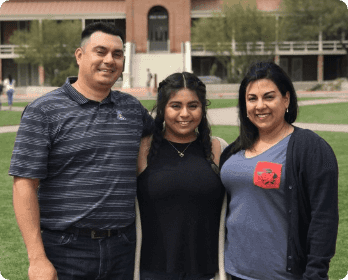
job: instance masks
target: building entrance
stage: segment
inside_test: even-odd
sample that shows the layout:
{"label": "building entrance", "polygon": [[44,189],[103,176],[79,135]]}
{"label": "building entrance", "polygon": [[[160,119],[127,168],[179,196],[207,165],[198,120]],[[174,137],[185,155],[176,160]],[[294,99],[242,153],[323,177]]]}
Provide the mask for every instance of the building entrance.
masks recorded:
{"label": "building entrance", "polygon": [[168,14],[167,10],[163,7],[159,6],[154,6],[150,11],[148,15],[148,33],[149,51],[168,51],[169,47],[168,22]]}

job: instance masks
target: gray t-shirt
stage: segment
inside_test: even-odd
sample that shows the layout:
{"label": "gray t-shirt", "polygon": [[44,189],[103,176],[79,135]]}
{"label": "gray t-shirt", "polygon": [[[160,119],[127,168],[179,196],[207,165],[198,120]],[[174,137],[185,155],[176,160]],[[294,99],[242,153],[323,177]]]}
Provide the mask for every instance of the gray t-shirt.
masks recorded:
{"label": "gray t-shirt", "polygon": [[281,141],[261,154],[251,158],[246,158],[244,149],[231,157],[224,163],[221,172],[221,179],[231,197],[226,222],[227,231],[225,249],[225,269],[230,274],[244,279],[253,280],[257,279],[268,280],[288,280],[301,279],[301,277],[294,276],[286,271],[286,262],[288,226],[285,199],[285,172],[286,152],[290,136],[288,136]]}

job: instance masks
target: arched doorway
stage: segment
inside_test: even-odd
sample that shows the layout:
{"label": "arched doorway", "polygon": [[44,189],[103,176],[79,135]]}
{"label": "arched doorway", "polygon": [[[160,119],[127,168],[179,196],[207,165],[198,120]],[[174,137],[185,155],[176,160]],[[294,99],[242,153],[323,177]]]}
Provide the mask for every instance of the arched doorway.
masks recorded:
{"label": "arched doorway", "polygon": [[148,16],[148,33],[149,51],[168,51],[169,45],[168,22],[168,14],[167,10],[163,7],[159,6],[155,6],[149,11]]}

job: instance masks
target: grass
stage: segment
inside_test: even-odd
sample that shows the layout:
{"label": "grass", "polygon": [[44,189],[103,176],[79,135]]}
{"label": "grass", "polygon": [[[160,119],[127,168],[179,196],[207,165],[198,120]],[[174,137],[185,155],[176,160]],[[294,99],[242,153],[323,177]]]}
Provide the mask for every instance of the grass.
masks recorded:
{"label": "grass", "polygon": [[333,97],[300,97],[302,98],[298,98],[298,101],[315,100],[328,99],[330,99],[335,98]]}
{"label": "grass", "polygon": [[0,270],[2,275],[5,279],[18,280],[27,279],[28,262],[26,250],[19,230],[16,222],[12,204],[12,178],[8,174],[7,176],[15,137],[16,133],[5,133],[0,135],[0,142],[2,147],[0,150],[0,182],[1,180],[0,197],[1,201],[0,206],[1,215],[0,234]]}
{"label": "grass", "polygon": [[156,103],[156,101],[154,100],[139,100],[144,107],[149,111],[151,111],[154,106]]}
{"label": "grass", "polygon": [[22,112],[10,111],[2,111],[4,110],[0,111],[0,126],[6,126],[15,125],[19,125],[21,117]]}
{"label": "grass", "polygon": [[348,102],[344,103],[337,103],[329,104],[311,105],[301,106],[299,110],[299,114],[296,122],[312,123],[335,124],[348,124],[347,112],[348,110]]}
{"label": "grass", "polygon": [[[1,273],[5,279],[18,280],[27,279],[28,260],[25,247],[15,219],[12,204],[12,179],[7,175],[15,137],[15,133],[5,133],[0,135],[0,141],[1,145],[0,154],[0,181],[2,182],[0,190],[0,209],[1,213],[0,234],[0,269]],[[337,157],[340,170],[339,187],[339,202],[340,220],[338,237],[335,257],[331,260],[329,274],[330,280],[334,280],[343,279],[347,273],[347,269],[348,257],[346,253],[346,248],[348,248],[348,151],[345,147],[347,137],[347,133],[331,132],[316,132],[322,137],[331,145]],[[224,126],[212,126],[213,135],[218,136],[224,139],[230,144],[239,134],[238,127]]]}
{"label": "grass", "polygon": [[30,102],[14,102],[13,105],[13,107],[23,107],[27,106]]}

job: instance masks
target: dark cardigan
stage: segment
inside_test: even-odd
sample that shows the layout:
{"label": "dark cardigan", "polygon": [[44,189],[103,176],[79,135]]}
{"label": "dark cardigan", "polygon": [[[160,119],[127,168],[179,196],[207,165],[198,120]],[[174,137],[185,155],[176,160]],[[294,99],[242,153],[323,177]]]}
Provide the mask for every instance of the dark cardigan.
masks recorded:
{"label": "dark cardigan", "polygon": [[[290,138],[287,150],[286,159],[286,197],[289,227],[287,253],[287,265],[286,270],[291,273],[297,275],[303,275],[303,279],[313,280],[328,279],[329,262],[335,253],[335,249],[338,229],[338,166],[336,158],[332,149],[326,141],[312,131],[295,127],[295,129]],[[231,149],[235,143],[231,143],[224,151],[220,159],[220,169],[232,154]]]}

